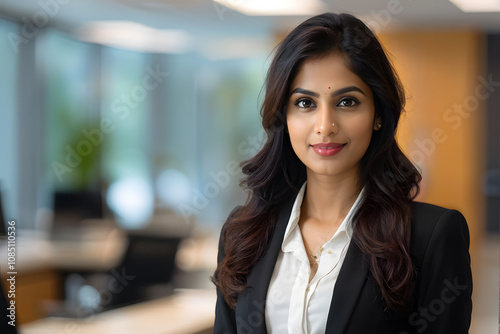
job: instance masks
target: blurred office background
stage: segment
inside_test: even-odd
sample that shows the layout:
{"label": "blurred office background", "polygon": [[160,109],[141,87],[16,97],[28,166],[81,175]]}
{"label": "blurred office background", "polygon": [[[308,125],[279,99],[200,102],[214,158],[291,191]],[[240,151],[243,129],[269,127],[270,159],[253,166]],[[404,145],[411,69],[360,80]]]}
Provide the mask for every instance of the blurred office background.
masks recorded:
{"label": "blurred office background", "polygon": [[[485,333],[498,327],[498,280],[500,211],[500,4],[494,1],[440,0],[428,1],[392,0],[363,1],[109,0],[0,0],[0,189],[3,220],[15,220],[17,236],[17,322],[27,334],[71,326],[97,333],[96,328],[110,332],[133,332],[134,319],[144,320],[141,309],[158,315],[153,333],[210,332],[214,296],[209,278],[215,268],[219,230],[231,209],[247,199],[238,184],[243,175],[237,165],[257,152],[264,140],[259,114],[263,82],[273,49],[282,37],[305,18],[324,11],[349,12],[362,18],[374,29],[389,52],[409,95],[407,109],[398,134],[401,145],[425,175],[419,199],[462,211],[469,223],[475,287],[472,333]],[[0,264],[6,266],[6,251],[3,247]]]}

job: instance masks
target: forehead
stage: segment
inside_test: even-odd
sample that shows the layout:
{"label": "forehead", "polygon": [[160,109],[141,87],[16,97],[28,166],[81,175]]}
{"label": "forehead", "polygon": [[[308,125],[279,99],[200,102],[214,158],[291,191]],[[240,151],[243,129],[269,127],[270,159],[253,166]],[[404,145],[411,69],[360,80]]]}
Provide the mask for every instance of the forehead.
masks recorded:
{"label": "forehead", "polygon": [[305,60],[301,65],[291,85],[290,90],[292,90],[297,87],[308,88],[316,88],[318,89],[331,87],[331,89],[354,85],[365,91],[370,89],[358,75],[351,71],[349,67],[346,64],[345,56],[335,53],[319,58]]}

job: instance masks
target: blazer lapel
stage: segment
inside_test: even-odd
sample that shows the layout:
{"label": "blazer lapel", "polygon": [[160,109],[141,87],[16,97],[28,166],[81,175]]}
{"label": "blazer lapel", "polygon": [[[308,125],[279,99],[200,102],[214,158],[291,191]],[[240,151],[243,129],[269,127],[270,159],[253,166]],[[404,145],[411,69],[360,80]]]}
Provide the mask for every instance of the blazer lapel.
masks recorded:
{"label": "blazer lapel", "polygon": [[[279,210],[276,218],[275,227],[268,246],[261,259],[256,264],[249,276],[247,281],[248,287],[238,298],[237,307],[237,319],[239,318],[242,328],[252,329],[251,333],[267,333],[265,322],[265,306],[268,287],[283,240],[284,235],[294,201],[295,200],[291,200],[282,205]],[[242,316],[238,318],[238,312]]]}
{"label": "blazer lapel", "polygon": [[326,333],[334,334],[343,333],[365,281],[368,273],[368,269],[364,262],[362,252],[352,239],[350,244],[335,286],[327,321]]}

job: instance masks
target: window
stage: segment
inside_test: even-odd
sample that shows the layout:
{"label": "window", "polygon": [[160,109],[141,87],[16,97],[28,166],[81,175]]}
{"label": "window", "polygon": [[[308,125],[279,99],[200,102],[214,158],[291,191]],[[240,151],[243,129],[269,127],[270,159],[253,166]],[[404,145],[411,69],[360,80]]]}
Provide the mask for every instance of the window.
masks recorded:
{"label": "window", "polygon": [[[17,137],[19,136],[17,115],[16,111],[17,107],[17,66],[18,68],[17,54],[8,38],[1,38],[0,41],[0,73],[2,73],[2,77],[0,81],[0,100],[2,104],[0,115],[0,152],[2,152],[2,162],[0,165],[0,190],[2,194],[2,200],[6,219],[17,219],[19,212],[18,189],[17,184],[19,175],[17,171],[18,167],[17,156],[18,145]],[[12,22],[0,19],[0,35],[7,36],[10,34],[18,34],[19,26]]]}

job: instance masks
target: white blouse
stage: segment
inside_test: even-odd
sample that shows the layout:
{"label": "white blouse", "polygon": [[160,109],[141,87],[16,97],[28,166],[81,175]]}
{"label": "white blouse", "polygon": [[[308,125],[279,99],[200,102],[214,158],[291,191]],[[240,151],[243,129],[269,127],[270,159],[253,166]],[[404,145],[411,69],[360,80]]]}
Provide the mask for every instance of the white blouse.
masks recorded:
{"label": "white blouse", "polygon": [[332,238],[323,245],[318,268],[314,277],[309,284],[310,268],[308,257],[306,253],[299,226],[300,210],[306,187],[307,180],[302,186],[295,200],[286,230],[280,252],[278,256],[268,289],[265,310],[265,318],[268,333],[303,333],[314,334],[325,333],[327,318],[335,284],[347,251],[352,235],[352,217],[360,203],[364,188],[360,193],[349,212]]}

